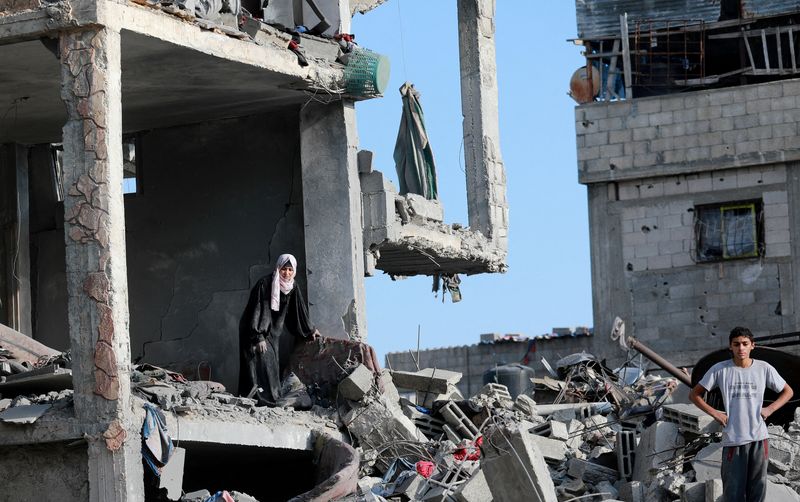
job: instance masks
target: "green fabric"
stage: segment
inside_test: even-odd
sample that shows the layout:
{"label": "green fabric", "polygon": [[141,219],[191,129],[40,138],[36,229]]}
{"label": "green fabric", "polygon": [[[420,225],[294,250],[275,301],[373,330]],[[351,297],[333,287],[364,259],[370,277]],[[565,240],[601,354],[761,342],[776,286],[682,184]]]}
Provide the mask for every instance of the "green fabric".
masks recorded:
{"label": "green fabric", "polygon": [[424,115],[419,99],[419,94],[410,83],[406,82],[400,89],[403,105],[403,111],[393,156],[398,176],[401,196],[408,193],[419,194],[430,200],[438,199],[437,179],[434,159],[424,122]]}

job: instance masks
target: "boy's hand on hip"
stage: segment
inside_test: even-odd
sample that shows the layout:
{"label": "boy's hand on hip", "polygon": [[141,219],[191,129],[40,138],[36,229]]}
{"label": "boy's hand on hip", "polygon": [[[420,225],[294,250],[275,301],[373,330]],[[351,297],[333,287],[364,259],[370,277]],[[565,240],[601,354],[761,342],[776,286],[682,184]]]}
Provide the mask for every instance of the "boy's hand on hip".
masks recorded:
{"label": "boy's hand on hip", "polygon": [[[727,425],[728,420],[728,416],[727,414],[720,411],[716,410],[714,414],[713,413],[713,418],[718,422],[724,427],[728,426]],[[763,414],[763,409],[762,412]]]}
{"label": "boy's hand on hip", "polygon": [[265,353],[267,350],[267,345],[265,341],[260,341],[256,346],[256,352],[261,353]]}
{"label": "boy's hand on hip", "polygon": [[770,416],[773,414],[773,410],[772,410],[768,407],[763,407],[761,410],[761,417],[765,420]]}

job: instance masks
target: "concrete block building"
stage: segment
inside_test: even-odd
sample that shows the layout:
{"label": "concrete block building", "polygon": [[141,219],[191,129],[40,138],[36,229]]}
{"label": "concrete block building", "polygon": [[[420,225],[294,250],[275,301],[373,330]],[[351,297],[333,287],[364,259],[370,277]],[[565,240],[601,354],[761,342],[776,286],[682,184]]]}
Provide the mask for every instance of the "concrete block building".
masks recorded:
{"label": "concrete block building", "polygon": [[[587,58],[588,74],[572,91],[581,104],[575,108],[578,180],[588,188],[595,337],[594,353],[617,360],[625,354],[606,339],[616,315],[626,320],[628,332],[677,365],[692,365],[704,354],[726,346],[731,327],[748,325],[758,337],[800,331],[800,183],[799,166],[800,78],[795,21],[798,11],[794,3],[757,1],[715,2],[700,0],[662,2],[658,7],[632,2],[597,0],[577,3],[578,40]],[[588,99],[578,96],[591,87]]]}
{"label": "concrete block building", "polygon": [[[246,16],[239,2],[223,2],[222,12],[208,12],[202,3],[111,0],[0,0],[0,328],[14,330],[58,350],[71,350],[74,396],[68,416],[21,427],[0,423],[0,467],[6,492],[33,499],[35,490],[47,489],[63,500],[142,500],[141,404],[131,393],[131,364],[140,359],[198,379],[214,379],[235,392],[238,370],[237,323],[251,286],[272,267],[278,254],[291,251],[299,260],[298,280],[307,291],[312,319],[326,337],[366,340],[364,277],[378,270],[397,275],[495,272],[505,269],[507,226],[504,171],[499,149],[494,43],[494,0],[458,0],[469,224],[458,230],[444,224],[438,204],[398,193],[359,153],[355,101],[372,97],[347,88],[347,66],[336,61],[339,45],[328,36],[350,32],[350,15],[372,9],[383,2],[327,1],[322,9],[336,21],[323,36],[297,35],[308,59],[304,67],[292,51],[292,35]],[[312,428],[288,420],[267,426],[205,417],[204,421],[182,418],[175,438],[206,452],[232,448],[263,466],[286,461],[287,451],[310,452]],[[254,14],[261,4],[246,6]]]}

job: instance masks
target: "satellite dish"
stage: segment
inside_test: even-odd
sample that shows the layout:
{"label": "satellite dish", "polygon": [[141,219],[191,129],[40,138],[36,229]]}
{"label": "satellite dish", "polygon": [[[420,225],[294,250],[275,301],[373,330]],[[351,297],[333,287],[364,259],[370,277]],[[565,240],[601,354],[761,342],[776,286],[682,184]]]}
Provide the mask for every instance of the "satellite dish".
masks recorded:
{"label": "satellite dish", "polygon": [[577,103],[582,104],[592,102],[599,93],[600,87],[600,70],[592,66],[590,76],[585,65],[574,72],[570,80],[570,89],[569,94]]}

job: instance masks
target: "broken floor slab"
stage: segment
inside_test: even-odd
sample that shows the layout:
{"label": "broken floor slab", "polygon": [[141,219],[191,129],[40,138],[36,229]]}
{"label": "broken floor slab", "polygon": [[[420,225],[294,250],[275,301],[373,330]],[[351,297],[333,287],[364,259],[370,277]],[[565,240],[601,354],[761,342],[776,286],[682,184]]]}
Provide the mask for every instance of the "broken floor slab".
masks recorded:
{"label": "broken floor slab", "polygon": [[462,373],[436,368],[426,368],[416,372],[394,371],[390,372],[395,386],[401,389],[406,389],[432,393],[437,394],[444,394],[449,390],[450,386],[458,383],[462,377]]}

